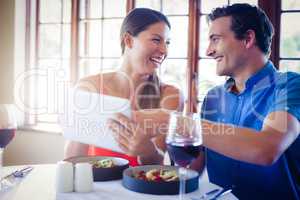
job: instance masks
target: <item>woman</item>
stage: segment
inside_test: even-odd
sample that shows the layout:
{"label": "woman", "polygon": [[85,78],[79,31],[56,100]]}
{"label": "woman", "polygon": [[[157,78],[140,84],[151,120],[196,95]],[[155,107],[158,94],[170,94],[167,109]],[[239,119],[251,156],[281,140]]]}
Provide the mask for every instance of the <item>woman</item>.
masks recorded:
{"label": "woman", "polygon": [[[182,99],[179,90],[172,86],[161,83],[156,73],[156,70],[166,58],[168,49],[169,39],[170,24],[167,18],[161,13],[157,11],[145,8],[136,8],[129,13],[125,18],[122,24],[120,34],[122,52],[123,58],[121,66],[118,71],[90,76],[79,81],[78,86],[83,89],[108,95],[130,99],[132,110],[153,109],[160,113],[162,109],[173,110],[177,110],[181,109]],[[135,134],[131,134],[130,140],[123,135],[124,131],[119,132],[111,126],[114,133],[115,138],[119,145],[127,154],[113,152],[107,149],[99,148],[75,142],[68,142],[65,147],[65,157],[80,155],[91,155],[114,156],[125,158],[129,160],[131,165],[162,163],[162,155],[158,152],[165,151],[164,136],[156,136],[152,133],[147,133],[140,128]],[[133,120],[138,121],[133,112]]]}

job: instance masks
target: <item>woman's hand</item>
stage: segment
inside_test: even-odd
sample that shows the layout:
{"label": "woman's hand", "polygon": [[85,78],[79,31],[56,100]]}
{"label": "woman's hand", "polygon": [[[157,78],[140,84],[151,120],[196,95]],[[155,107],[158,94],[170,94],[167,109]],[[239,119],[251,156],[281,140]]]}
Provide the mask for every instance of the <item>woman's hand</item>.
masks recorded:
{"label": "woman's hand", "polygon": [[146,127],[145,128],[143,123],[138,123],[131,120],[125,116],[121,114],[117,114],[115,118],[109,120],[108,124],[109,128],[113,131],[115,140],[117,141],[121,149],[127,154],[132,156],[136,156],[149,157],[157,152],[156,148],[151,139],[156,136]]}

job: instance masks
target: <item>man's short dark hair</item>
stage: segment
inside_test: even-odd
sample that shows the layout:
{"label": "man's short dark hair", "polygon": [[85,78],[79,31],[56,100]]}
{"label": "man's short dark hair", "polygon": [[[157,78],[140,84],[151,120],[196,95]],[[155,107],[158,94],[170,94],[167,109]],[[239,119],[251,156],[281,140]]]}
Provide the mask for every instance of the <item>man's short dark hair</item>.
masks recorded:
{"label": "man's short dark hair", "polygon": [[266,55],[270,53],[272,38],[274,34],[273,26],[269,19],[263,10],[255,6],[249,5],[251,4],[235,4],[223,7],[215,8],[208,16],[208,21],[213,21],[221,17],[231,16],[231,29],[234,33],[237,39],[244,39],[248,30],[254,30],[256,37],[257,45],[262,52]]}

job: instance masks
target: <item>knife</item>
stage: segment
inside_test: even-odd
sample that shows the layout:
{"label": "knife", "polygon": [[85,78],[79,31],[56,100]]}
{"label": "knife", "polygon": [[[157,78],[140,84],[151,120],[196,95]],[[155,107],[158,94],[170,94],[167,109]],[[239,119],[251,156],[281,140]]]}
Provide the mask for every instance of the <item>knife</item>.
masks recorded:
{"label": "knife", "polygon": [[218,198],[223,196],[231,192],[232,191],[231,187],[230,189],[226,188],[228,189],[223,188],[225,189],[222,189],[222,191],[209,200],[217,200]]}
{"label": "knife", "polygon": [[216,189],[212,190],[203,194],[203,195],[198,198],[191,198],[191,200],[202,200],[209,196],[214,194],[220,191],[220,189]]}

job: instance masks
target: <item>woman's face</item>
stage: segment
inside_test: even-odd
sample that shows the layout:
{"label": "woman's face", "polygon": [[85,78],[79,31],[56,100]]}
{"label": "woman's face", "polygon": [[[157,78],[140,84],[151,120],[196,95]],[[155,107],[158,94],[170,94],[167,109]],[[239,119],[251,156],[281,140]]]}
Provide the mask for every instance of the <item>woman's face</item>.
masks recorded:
{"label": "woman's face", "polygon": [[151,25],[145,30],[139,33],[137,36],[131,37],[132,44],[130,48],[128,48],[128,53],[132,67],[135,73],[142,75],[150,75],[154,73],[156,69],[160,66],[166,57],[167,56],[169,40],[169,34],[170,28],[163,22],[158,22]]}

